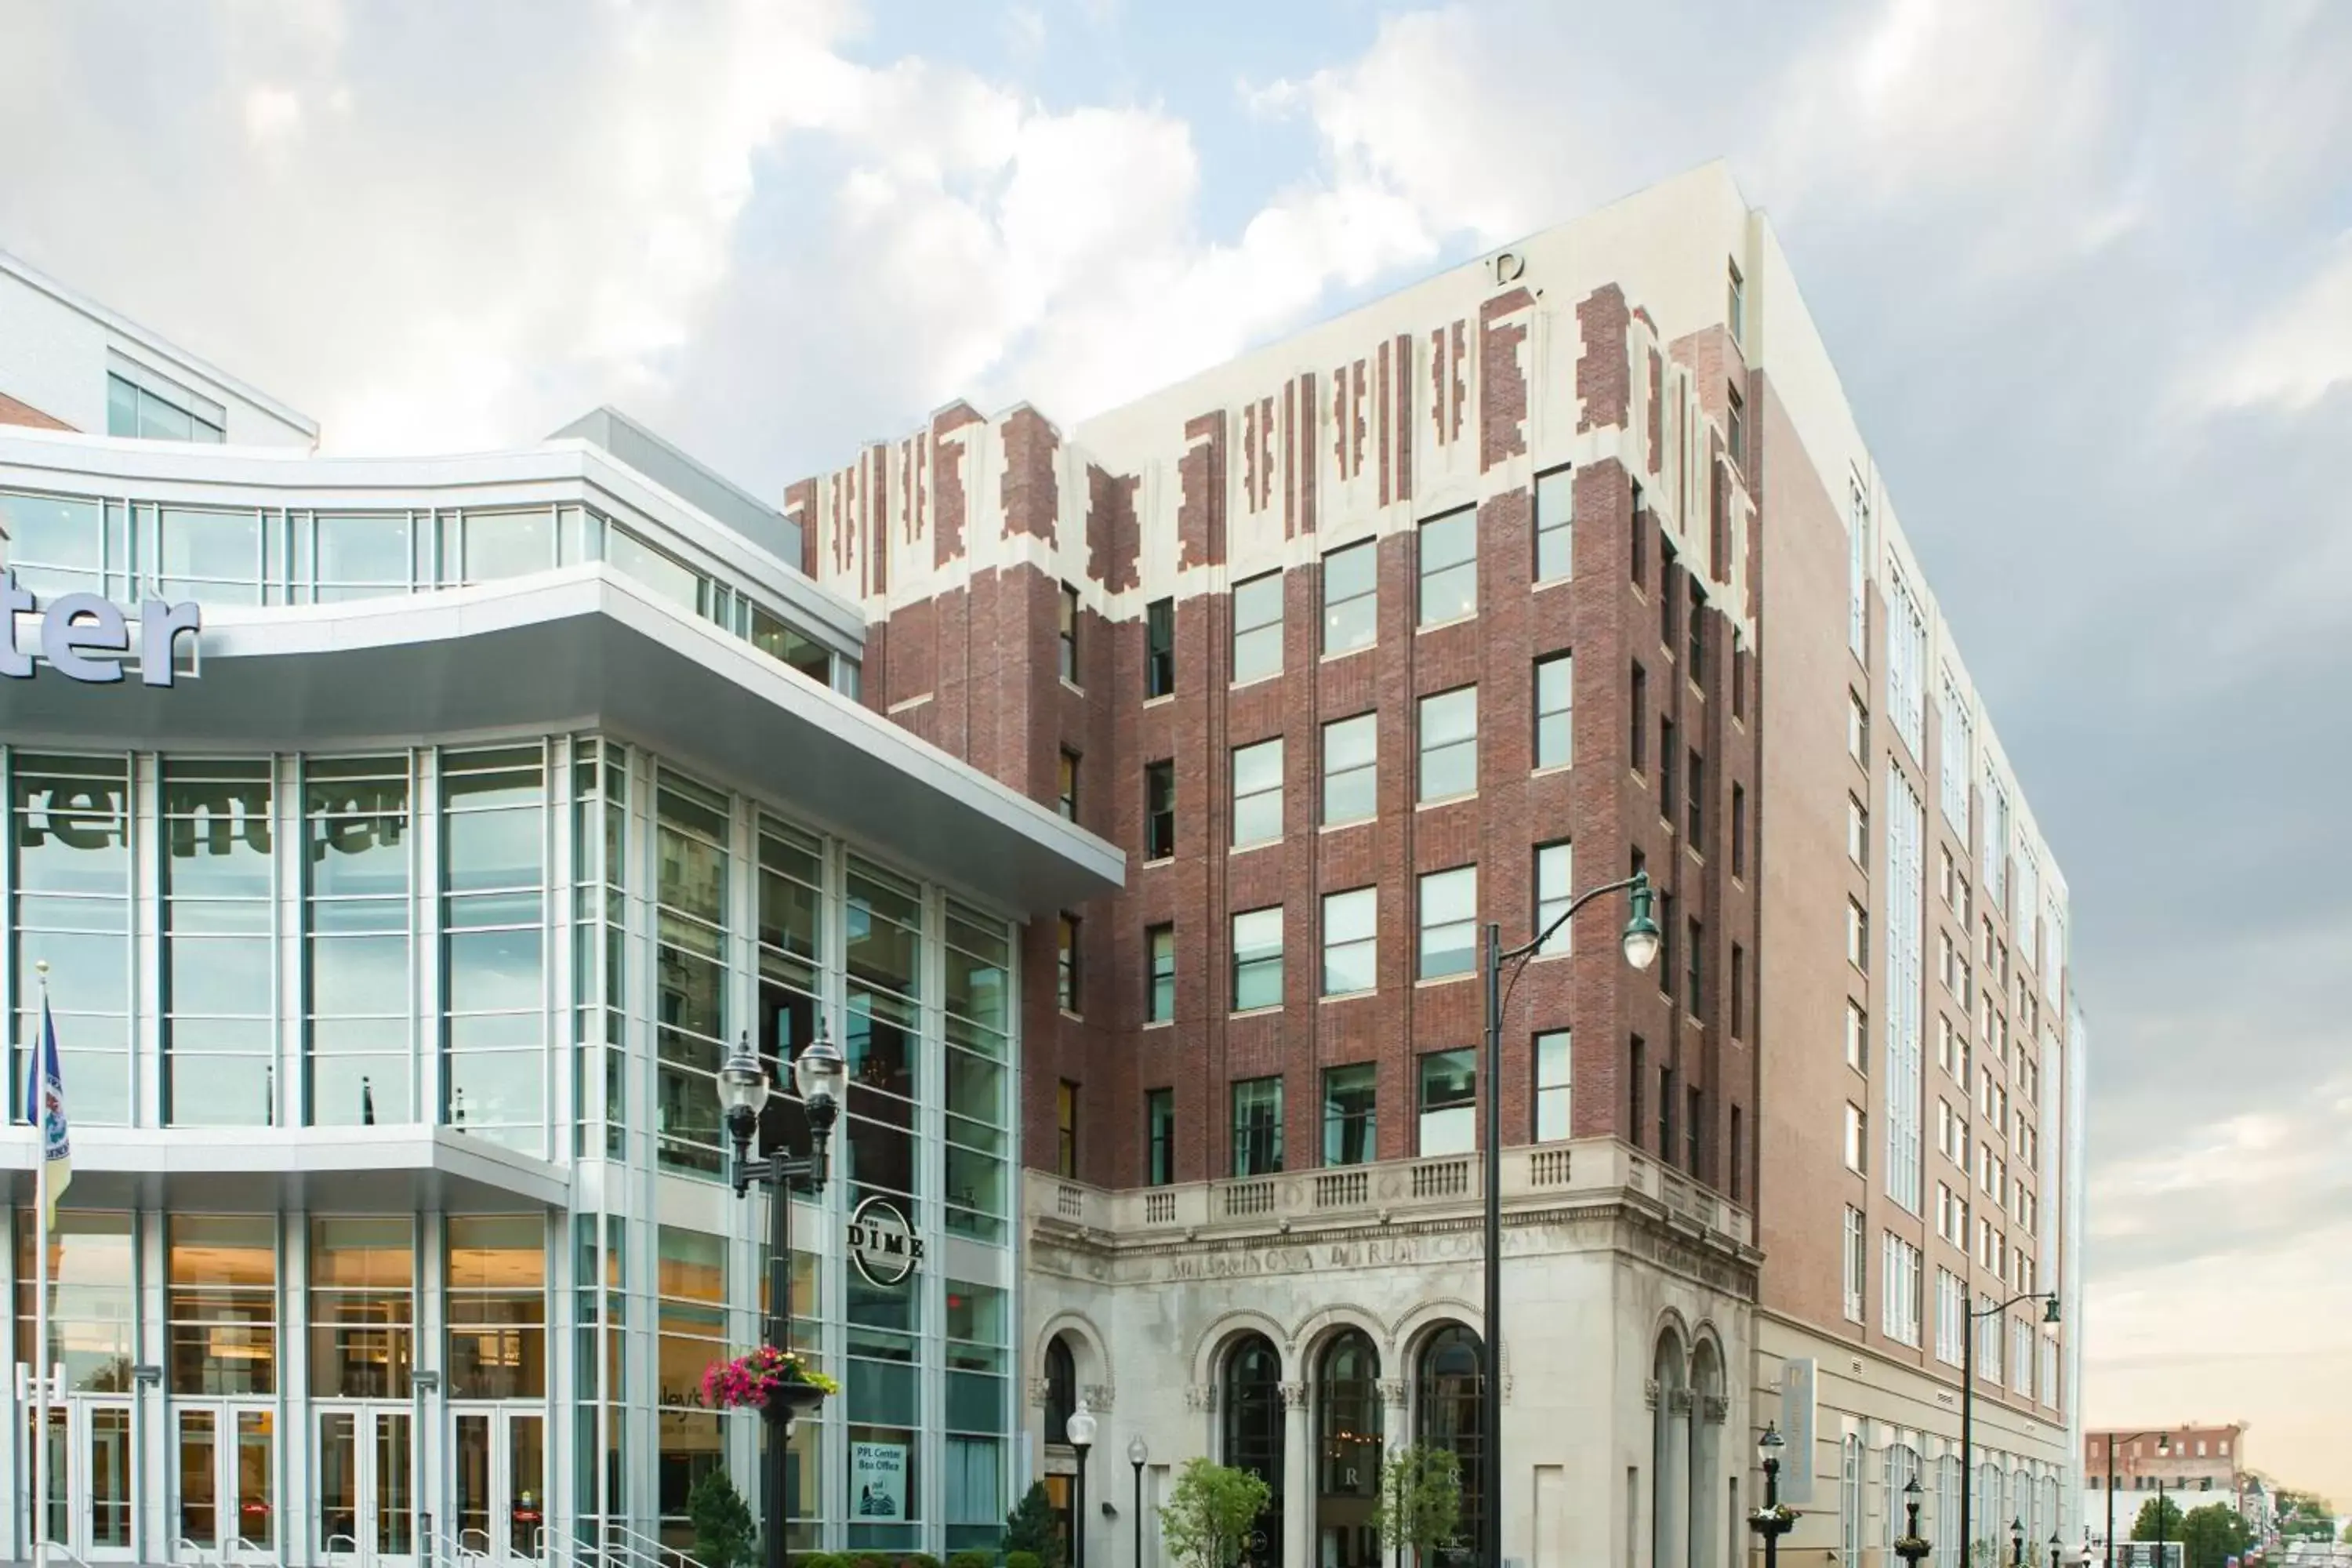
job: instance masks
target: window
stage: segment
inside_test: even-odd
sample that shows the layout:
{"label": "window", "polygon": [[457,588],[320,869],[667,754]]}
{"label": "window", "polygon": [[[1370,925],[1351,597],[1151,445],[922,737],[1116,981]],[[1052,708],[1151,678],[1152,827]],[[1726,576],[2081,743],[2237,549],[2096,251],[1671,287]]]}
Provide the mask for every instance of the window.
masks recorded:
{"label": "window", "polygon": [[1848,1169],[1857,1173],[1866,1173],[1866,1113],[1859,1107],[1848,1101],[1844,1109],[1844,1161]]}
{"label": "window", "polygon": [[[1535,855],[1535,879],[1536,895],[1535,929],[1538,934],[1545,933],[1568,908],[1571,900],[1572,846],[1568,840],[1536,847]],[[1572,952],[1572,922],[1565,922],[1546,939],[1538,952],[1544,957]]]}
{"label": "window", "polygon": [[1685,1122],[1685,1133],[1686,1143],[1685,1167],[1694,1177],[1701,1174],[1704,1148],[1704,1103],[1703,1091],[1696,1088],[1687,1089]]}
{"label": "window", "polygon": [[1573,504],[1570,469],[1562,467],[1536,477],[1534,494],[1536,549],[1535,581],[1541,584],[1571,576]]}
{"label": "window", "polygon": [[1234,585],[1231,600],[1233,621],[1233,684],[1241,685],[1281,671],[1283,659],[1283,574],[1276,571]]}
{"label": "window", "polygon": [[1232,1173],[1238,1178],[1278,1173],[1283,1168],[1282,1079],[1277,1076],[1236,1081],[1232,1086]]}
{"label": "window", "polygon": [[1844,1209],[1843,1247],[1844,1315],[1850,1321],[1864,1321],[1866,1279],[1866,1258],[1864,1250],[1864,1217],[1860,1210],[1849,1206]]}
{"label": "window", "polygon": [[1174,1094],[1171,1087],[1147,1091],[1145,1106],[1147,1131],[1146,1143],[1147,1160],[1146,1184],[1154,1186],[1169,1185],[1174,1181],[1174,1148],[1175,1124]]}
{"label": "window", "polygon": [[1632,1141],[1636,1147],[1640,1147],[1643,1127],[1644,1044],[1641,1037],[1633,1036],[1630,1041],[1629,1113],[1627,1124]]}
{"label": "window", "polygon": [[1477,607],[1477,570],[1475,508],[1466,507],[1424,521],[1419,529],[1419,586],[1418,626],[1429,626],[1475,615]]}
{"label": "window", "polygon": [[1675,1155],[1675,1073],[1670,1066],[1661,1065],[1658,1074],[1658,1151],[1661,1161],[1671,1163]]}
{"label": "window", "polygon": [[1735,646],[1731,672],[1731,710],[1734,720],[1744,720],[1746,713],[1746,694],[1748,687],[1749,667],[1749,654],[1746,648]]}
{"label": "window", "polygon": [[1634,663],[1631,669],[1630,721],[1630,766],[1637,773],[1644,770],[1647,724],[1645,673],[1640,664]]}
{"label": "window", "polygon": [[1887,673],[1887,697],[1894,727],[1914,755],[1924,763],[1927,690],[1927,630],[1922,611],[1902,573],[1890,569],[1887,586],[1890,614]]}
{"label": "window", "polygon": [[1426,874],[1418,879],[1419,947],[1416,977],[1423,980],[1469,973],[1475,968],[1476,936],[1476,867],[1468,866]]}
{"label": "window", "polygon": [[1848,1065],[1857,1070],[1868,1071],[1867,1014],[1860,1004],[1849,997],[1845,1010],[1845,1053]]}
{"label": "window", "polygon": [[1535,663],[1536,707],[1535,767],[1541,769],[1570,765],[1573,756],[1573,655],[1561,652],[1538,660]]}
{"label": "window", "polygon": [[1079,1012],[1081,1002],[1080,918],[1065,912],[1059,918],[1057,942],[1057,1002],[1062,1010],[1072,1013]]}
{"label": "window", "polygon": [[1079,595],[1076,586],[1066,584],[1060,589],[1059,621],[1059,672],[1062,679],[1076,686],[1078,679],[1078,647]]}
{"label": "window", "polygon": [[1477,690],[1473,685],[1422,699],[1419,705],[1419,798],[1423,804],[1474,793],[1477,786]]}
{"label": "window", "polygon": [[1076,753],[1066,748],[1060,752],[1057,786],[1058,810],[1066,819],[1076,823],[1078,814],[1078,787],[1080,759]]}
{"label": "window", "polygon": [[[225,441],[225,421],[219,411],[209,406],[200,413],[180,402],[161,395],[121,375],[108,374],[108,435],[114,437],[220,444]],[[192,405],[198,401],[191,396],[186,403]]]}
{"label": "window", "polygon": [[1323,896],[1323,959],[1321,994],[1328,996],[1373,990],[1377,984],[1377,889],[1367,887]]}
{"label": "window", "polygon": [[1376,1160],[1376,1065],[1365,1063],[1327,1068],[1323,1076],[1323,1163],[1327,1166],[1360,1165]]}
{"label": "window", "polygon": [[1419,1063],[1418,1154],[1424,1157],[1471,1152],[1476,1145],[1475,1052],[1467,1047],[1422,1055]]}
{"label": "window", "polygon": [[1154,1023],[1172,1021],[1174,1016],[1176,969],[1175,929],[1171,922],[1150,926],[1147,931],[1148,972],[1146,1021]]}
{"label": "window", "polygon": [[1151,861],[1171,858],[1174,848],[1175,811],[1173,759],[1148,763],[1145,770],[1145,858]]}
{"label": "window", "polygon": [[1847,850],[1851,862],[1867,871],[1868,867],[1868,811],[1857,797],[1850,795],[1846,817]]}
{"label": "window", "polygon": [[1883,1233],[1882,1287],[1882,1331],[1889,1337],[1906,1345],[1918,1346],[1921,1337],[1923,1256],[1918,1249],[1891,1232]]}
{"label": "window", "polygon": [[1684,786],[1686,799],[1687,835],[1690,845],[1704,852],[1706,843],[1704,805],[1705,797],[1703,757],[1696,749],[1688,753]]}
{"label": "window", "polygon": [[1146,607],[1146,661],[1145,680],[1147,700],[1171,695],[1175,689],[1175,609],[1172,596],[1151,601]]}
{"label": "window", "polygon": [[1937,1272],[1936,1331],[1935,1352],[1937,1359],[1948,1364],[1959,1365],[1963,1359],[1966,1305],[1965,1287],[1961,1278],[1939,1267]]}
{"label": "window", "polygon": [[1746,877],[1747,847],[1747,816],[1744,787],[1736,782],[1732,786],[1731,813],[1731,873],[1736,879]]}
{"label": "window", "polygon": [[1745,1161],[1742,1109],[1736,1105],[1731,1108],[1729,1121],[1729,1146],[1730,1167],[1729,1194],[1734,1202],[1741,1201],[1743,1196]]}
{"label": "window", "polygon": [[1854,658],[1867,663],[1867,585],[1871,564],[1870,505],[1868,491],[1860,475],[1850,478],[1849,514],[1849,647]]}
{"label": "window", "polygon": [[1378,594],[1376,541],[1368,541],[1331,552],[1323,558],[1322,588],[1324,605],[1321,653],[1328,658],[1373,645],[1376,638]]}
{"label": "window", "polygon": [[1671,545],[1662,541],[1658,587],[1660,637],[1661,646],[1671,655],[1678,647],[1677,621],[1678,601],[1675,594],[1673,574],[1678,557]]}
{"label": "window", "polygon": [[1278,737],[1234,749],[1233,757],[1233,845],[1238,847],[1279,839],[1283,831],[1283,739]]}
{"label": "window", "polygon": [[1560,1030],[1538,1034],[1534,1040],[1534,1065],[1535,1076],[1533,1139],[1538,1142],[1563,1141],[1571,1136],[1572,1088],[1571,1083],[1571,1032]]}
{"label": "window", "polygon": [[1730,263],[1727,268],[1727,326],[1734,346],[1744,344],[1745,330],[1745,291],[1743,276],[1736,263]]}
{"label": "window", "polygon": [[1728,1026],[1731,1037],[1736,1039],[1743,1037],[1746,1017],[1747,966],[1744,947],[1735,942],[1730,951],[1730,1003]]}
{"label": "window", "polygon": [[1630,547],[1629,551],[1631,581],[1638,589],[1645,585],[1648,530],[1643,517],[1643,499],[1640,486],[1633,486],[1629,532]]}
{"label": "window", "polygon": [[1064,1079],[1058,1082],[1056,1092],[1056,1173],[1062,1177],[1075,1179],[1077,1174],[1077,1106],[1078,1084]]}
{"label": "window", "polygon": [[1704,946],[1704,927],[1696,918],[1686,921],[1686,1007],[1695,1013],[1703,1011],[1703,993],[1702,972]]}
{"label": "window", "polygon": [[1659,729],[1660,815],[1662,819],[1671,824],[1675,814],[1675,775],[1679,754],[1676,727],[1672,721],[1662,718]]}
{"label": "window", "polygon": [[1675,900],[1672,894],[1660,892],[1655,895],[1655,918],[1659,927],[1661,942],[1659,954],[1653,966],[1659,994],[1670,1000],[1675,995],[1679,972],[1675,961],[1675,946],[1679,929],[1674,915]]}
{"label": "window", "polygon": [[1704,690],[1706,686],[1706,618],[1704,593],[1700,577],[1694,572],[1687,579],[1688,602],[1685,615],[1686,651],[1685,674],[1694,685]]}
{"label": "window", "polygon": [[1726,443],[1728,455],[1734,463],[1744,468],[1746,461],[1746,417],[1743,399],[1737,387],[1727,387]]}
{"label": "window", "polygon": [[1377,810],[1377,712],[1368,712],[1323,725],[1323,775],[1322,822],[1327,826],[1371,818]]}
{"label": "window", "polygon": [[1857,969],[1867,971],[1868,932],[1868,916],[1860,902],[1850,898],[1846,927],[1847,954],[1850,963]]}
{"label": "window", "polygon": [[1281,1005],[1283,997],[1283,910],[1278,906],[1237,913],[1232,917],[1233,948],[1233,1010],[1242,1011]]}

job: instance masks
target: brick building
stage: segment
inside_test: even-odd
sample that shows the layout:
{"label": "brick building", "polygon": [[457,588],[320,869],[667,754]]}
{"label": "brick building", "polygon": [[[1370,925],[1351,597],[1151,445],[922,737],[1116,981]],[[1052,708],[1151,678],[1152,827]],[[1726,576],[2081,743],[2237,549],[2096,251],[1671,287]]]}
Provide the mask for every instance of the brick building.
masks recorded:
{"label": "brick building", "polygon": [[[2267,1489],[2247,1466],[2244,1423],[2210,1425],[2193,1423],[2162,1429],[2093,1429],[2084,1437],[2083,1467],[2086,1522],[2094,1537],[2104,1537],[2110,1505],[2117,1539],[2128,1538],[2141,1510],[2161,1489],[2183,1513],[2217,1501],[2228,1503],[2261,1531],[2268,1528],[2270,1508]],[[2111,1467],[2115,1497],[2107,1497]]]}
{"label": "brick building", "polygon": [[[1475,1499],[1480,1400],[1503,1400],[1503,1553],[1526,1562],[1723,1564],[1747,1550],[1755,1436],[1770,1419],[1792,1434],[1787,1491],[1808,1513],[1789,1546],[1886,1562],[1904,1483],[1916,1476],[1955,1564],[1958,1488],[1973,1475],[1980,1533],[2076,1531],[2073,1337],[2024,1306],[1984,1318],[1974,1469],[1958,1453],[1960,1346],[1969,1312],[2036,1289],[2075,1297],[2083,1036],[2065,988],[2066,889],[1943,625],[1769,226],[1717,167],[1697,171],[1066,429],[1025,405],[990,418],[962,404],[787,493],[811,574],[867,611],[864,700],[917,733],[1125,848],[1127,887],[1024,932],[1021,1353],[1035,1468],[1069,1500],[1068,1409],[1097,1413],[1095,1479],[1122,1512],[1134,1505],[1118,1461],[1139,1437],[1148,1489],[1197,1452],[1256,1468],[1277,1493],[1256,1560],[1370,1568],[1370,1483],[1383,1448],[1417,1439],[1454,1446]],[[1502,1050],[1507,1318],[1496,1377],[1486,1376],[1479,1299],[1480,924],[1521,942],[1572,892],[1639,868],[1655,881],[1666,949],[1646,974],[1618,954],[1622,901],[1601,900],[1509,991]],[[1087,1517],[1098,1554],[1124,1552],[1128,1522]]]}

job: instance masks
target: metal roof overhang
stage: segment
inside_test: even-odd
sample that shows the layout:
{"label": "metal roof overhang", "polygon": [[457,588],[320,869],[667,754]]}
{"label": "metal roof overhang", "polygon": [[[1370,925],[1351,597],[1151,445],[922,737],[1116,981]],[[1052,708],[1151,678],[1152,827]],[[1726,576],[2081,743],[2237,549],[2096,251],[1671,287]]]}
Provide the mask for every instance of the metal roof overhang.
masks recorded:
{"label": "metal roof overhang", "polygon": [[815,684],[751,646],[598,564],[425,595],[318,607],[206,609],[197,669],[166,687],[81,684],[44,665],[29,679],[0,680],[0,736],[16,744],[173,750],[318,749],[442,742],[518,727],[597,730],[646,745],[681,767],[746,791],[904,868],[1020,918],[1046,913],[1118,889],[1125,879],[1123,852],[846,698]]}
{"label": "metal roof overhang", "polygon": [[[165,1130],[74,1127],[69,1198],[76,1208],[151,1208],[244,1212],[299,1209],[327,1213],[446,1212],[498,1214],[528,1206],[562,1207],[570,1200],[571,1176],[561,1167],[445,1127],[404,1126]],[[0,1140],[0,1179],[14,1202],[30,1203],[36,1195],[37,1143],[31,1127],[10,1127]]]}

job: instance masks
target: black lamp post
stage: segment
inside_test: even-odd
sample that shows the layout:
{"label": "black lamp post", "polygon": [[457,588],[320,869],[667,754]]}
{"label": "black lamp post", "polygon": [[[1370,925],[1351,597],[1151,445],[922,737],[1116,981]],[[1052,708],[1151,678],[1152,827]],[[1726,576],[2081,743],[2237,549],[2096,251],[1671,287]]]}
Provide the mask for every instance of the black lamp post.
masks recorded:
{"label": "black lamp post", "polygon": [[2106,1530],[2105,1545],[2106,1568],[2115,1568],[2116,1545],[2115,1535],[2116,1449],[2119,1442],[2136,1442],[2151,1436],[2156,1437],[2158,1458],[2168,1453],[2168,1433],[2151,1434],[2143,1432],[2129,1435],[2111,1434],[2106,1439],[2106,1468],[2105,1489]]}
{"label": "black lamp post", "polygon": [[1076,1456],[1075,1493],[1072,1518],[1074,1568],[1085,1568],[1087,1520],[1086,1513],[1086,1470],[1087,1455],[1097,1431],[1097,1422],[1082,1398],[1066,1422],[1066,1437]]}
{"label": "black lamp post", "polygon": [[2062,1549],[2062,1542],[2059,1533],[2054,1530],[2049,1541],[2051,1568],[2060,1568],[2060,1560]]}
{"label": "black lamp post", "polygon": [[1501,1568],[1502,1468],[1499,1363],[1501,1331],[1500,1201],[1502,969],[1507,963],[1523,963],[1585,905],[1606,892],[1629,891],[1629,917],[1621,934],[1621,949],[1627,963],[1637,971],[1648,969],[1656,960],[1661,938],[1652,912],[1653,892],[1646,870],[1633,876],[1596,887],[1575,899],[1530,942],[1507,951],[1502,947],[1499,923],[1487,923],[1485,935],[1485,991],[1486,1077],[1484,1229],[1484,1354],[1482,1358],[1480,1515],[1478,1568]]}
{"label": "black lamp post", "polygon": [[[793,1192],[822,1193],[825,1182],[829,1140],[845,1083],[845,1066],[838,1048],[821,1036],[803,1048],[791,1068],[812,1131],[812,1153],[796,1158],[782,1146],[756,1159],[751,1151],[772,1087],[767,1071],[744,1037],[719,1069],[718,1088],[733,1151],[732,1184],[740,1199],[754,1183],[766,1186],[772,1198],[768,1266],[769,1300],[765,1338],[773,1348],[789,1352],[792,1342],[792,1211]],[[766,1568],[787,1568],[789,1442],[798,1407],[814,1407],[822,1394],[804,1385],[782,1384],[762,1410],[768,1424],[768,1460],[762,1495],[762,1531]]]}
{"label": "black lamp post", "polygon": [[1921,1506],[1922,1489],[1915,1473],[1906,1482],[1903,1489],[1906,1512],[1906,1521],[1903,1536],[1894,1543],[1894,1553],[1904,1561],[1907,1568],[1914,1568],[1933,1551],[1932,1543],[1921,1536],[1918,1528],[1918,1516]]}
{"label": "black lamp post", "polygon": [[1127,1452],[1133,1472],[1133,1521],[1134,1568],[1143,1568],[1143,1519],[1142,1498],[1143,1471],[1149,1457],[1148,1446],[1139,1432],[1131,1438]]}
{"label": "black lamp post", "polygon": [[2013,1568],[2023,1568],[2023,1557],[2025,1529],[2021,1520],[2013,1520],[2011,1530],[2013,1546],[2012,1562]]}
{"label": "black lamp post", "polygon": [[1766,1568],[1777,1568],[1778,1540],[1794,1527],[1794,1514],[1784,1512],[1778,1496],[1778,1479],[1780,1468],[1780,1451],[1786,1444],[1774,1425],[1769,1423],[1759,1441],[1759,1455],[1765,1485],[1764,1505],[1748,1519],[1748,1527],[1763,1540]]}
{"label": "black lamp post", "polygon": [[1974,1489],[1978,1475],[1973,1448],[1974,1363],[1979,1321],[2004,1314],[2009,1308],[2022,1300],[2036,1300],[2045,1301],[2044,1323],[2054,1324],[2062,1321],[2059,1295],[2053,1292],[2023,1292],[1996,1305],[1979,1310],[1964,1306],[1967,1316],[1963,1339],[1963,1371],[1961,1453],[1964,1475],[1960,1494],[1960,1555],[1964,1565],[1971,1562]]}

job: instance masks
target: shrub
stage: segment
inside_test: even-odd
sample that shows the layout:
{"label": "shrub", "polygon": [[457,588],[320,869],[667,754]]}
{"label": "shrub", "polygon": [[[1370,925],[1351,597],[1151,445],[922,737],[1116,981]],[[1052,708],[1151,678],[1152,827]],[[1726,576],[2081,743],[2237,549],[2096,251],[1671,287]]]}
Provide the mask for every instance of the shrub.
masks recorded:
{"label": "shrub", "polygon": [[899,1568],[943,1568],[939,1559],[928,1553],[919,1552],[906,1554],[900,1561]]}
{"label": "shrub", "polygon": [[1024,1551],[1011,1551],[1006,1553],[1004,1568],[1043,1568],[1040,1557],[1035,1553]]}
{"label": "shrub", "polygon": [[974,1550],[964,1550],[951,1554],[949,1560],[948,1568],[995,1568],[995,1554]]}
{"label": "shrub", "polygon": [[749,1568],[757,1556],[758,1531],[751,1511],[723,1467],[708,1470],[690,1489],[688,1510],[693,1529],[696,1557],[709,1568]]}

